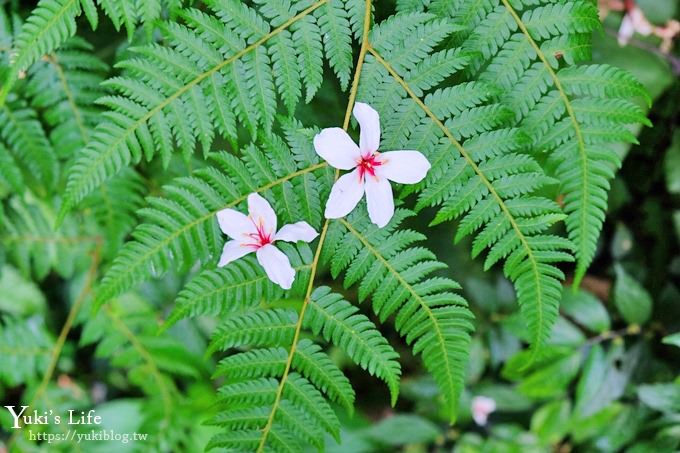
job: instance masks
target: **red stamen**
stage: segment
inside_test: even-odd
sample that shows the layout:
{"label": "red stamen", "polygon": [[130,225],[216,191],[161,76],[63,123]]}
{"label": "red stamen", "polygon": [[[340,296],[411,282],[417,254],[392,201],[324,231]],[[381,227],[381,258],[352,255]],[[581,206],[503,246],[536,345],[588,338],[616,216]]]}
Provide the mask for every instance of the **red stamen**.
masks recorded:
{"label": "red stamen", "polygon": [[264,223],[262,218],[258,219],[257,224],[251,217],[251,221],[252,221],[256,229],[256,233],[249,233],[246,235],[254,241],[251,243],[244,243],[241,245],[245,246],[252,247],[256,250],[266,245],[274,242],[271,234],[265,231],[264,227]]}
{"label": "red stamen", "polygon": [[367,156],[362,156],[360,160],[357,163],[357,167],[359,171],[359,181],[364,182],[365,175],[367,174],[374,177],[376,176],[375,168],[382,165],[383,163],[379,158],[379,154],[380,153],[376,152]]}

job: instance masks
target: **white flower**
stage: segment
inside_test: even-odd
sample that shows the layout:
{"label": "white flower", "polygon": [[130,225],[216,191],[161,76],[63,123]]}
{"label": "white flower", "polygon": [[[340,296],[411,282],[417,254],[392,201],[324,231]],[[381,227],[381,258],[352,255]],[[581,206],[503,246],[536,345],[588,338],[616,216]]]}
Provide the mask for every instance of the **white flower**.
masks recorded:
{"label": "white flower", "polygon": [[471,408],[472,416],[476,424],[482,426],[486,425],[489,415],[496,410],[496,402],[491,398],[483,396],[475,396],[472,400]]}
{"label": "white flower", "polygon": [[248,195],[248,216],[232,209],[223,209],[216,214],[221,231],[233,239],[225,243],[218,266],[222,267],[231,262],[238,259],[251,252],[256,252],[257,259],[271,281],[278,284],[284,289],[290,289],[294,280],[295,272],[291,265],[287,256],[272,244],[277,241],[295,242],[299,241],[310,242],[319,235],[309,224],[303,221],[292,224],[286,225],[277,231],[277,216],[266,199],[256,193]]}
{"label": "white flower", "polygon": [[618,33],[618,39],[619,45],[623,46],[627,44],[636,32],[644,36],[648,36],[654,32],[654,26],[648,21],[643,12],[639,7],[635,6],[625,15],[621,23]]}
{"label": "white flower", "polygon": [[332,166],[340,170],[354,170],[340,177],[334,185],[326,205],[325,217],[333,219],[345,216],[355,208],[365,191],[369,216],[372,222],[381,228],[388,224],[394,213],[394,202],[390,181],[405,184],[414,184],[424,179],[431,166],[425,156],[418,151],[408,150],[379,153],[380,133],[379,114],[367,104],[357,102],[352,111],[360,126],[360,142],[358,147],[342,128],[326,128],[314,137],[315,151]]}

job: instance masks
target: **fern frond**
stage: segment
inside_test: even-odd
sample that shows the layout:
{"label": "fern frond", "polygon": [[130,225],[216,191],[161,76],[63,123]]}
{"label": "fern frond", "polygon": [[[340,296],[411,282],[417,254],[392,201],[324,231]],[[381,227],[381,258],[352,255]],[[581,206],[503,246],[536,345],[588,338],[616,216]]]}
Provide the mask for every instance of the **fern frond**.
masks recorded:
{"label": "fern frond", "polygon": [[104,245],[104,257],[112,257],[119,251],[126,237],[138,222],[136,213],[143,205],[143,194],[145,190],[144,180],[138,173],[131,169],[125,170],[101,186],[98,191],[91,194],[83,200],[83,210],[87,213],[91,212],[97,221],[103,228],[106,233],[106,240]]}
{"label": "fern frond", "polygon": [[[589,128],[594,124],[609,126],[614,126],[618,123],[646,123],[644,116],[633,104],[624,105],[619,102],[619,107],[628,114],[625,119],[600,115],[596,118],[578,111],[579,107],[583,108],[585,99],[579,100],[562,85],[561,73],[580,70],[588,72],[587,67],[574,67],[555,71],[540,49],[537,54],[550,77],[552,89],[558,93],[564,105],[564,112],[547,120],[553,123],[548,127],[563,131],[559,140],[554,140],[543,149],[554,153],[553,159],[559,163],[556,173],[560,180],[562,189],[565,193],[565,204],[564,209],[567,214],[566,224],[570,239],[574,242],[577,261],[575,280],[576,285],[584,275],[595,254],[596,244],[604,220],[609,182],[614,177],[614,170],[621,165],[615,152],[605,147],[592,147],[601,141],[597,134],[589,134]],[[599,22],[597,12],[591,3],[574,2],[571,13],[580,7],[581,19],[572,23],[562,20],[570,33],[588,33],[592,24]],[[533,39],[544,39],[548,37],[545,33],[532,33],[524,18],[517,24],[535,49],[537,45]],[[643,93],[641,97],[648,98],[638,81],[631,81],[627,92]],[[612,68],[613,80],[632,79],[621,71]],[[517,20],[518,14],[506,3],[507,10]],[[546,145],[539,134],[535,134],[538,143]],[[608,80],[600,79],[597,84],[607,84]]]}
{"label": "fern frond", "polygon": [[[261,268],[252,257],[246,257],[242,260],[232,263],[227,267],[215,269],[209,269],[196,276],[179,294],[175,302],[173,310],[166,321],[164,328],[168,327],[182,319],[204,315],[217,316],[253,307],[261,302],[271,302],[279,299],[283,296],[283,292],[279,286],[271,282]],[[306,246],[301,244],[296,248],[291,246],[281,245],[286,252],[297,275],[296,282],[292,291],[293,293],[306,282],[311,260],[311,250]]]}
{"label": "fern frond", "polygon": [[206,365],[181,340],[167,333],[160,335],[156,332],[157,327],[153,320],[156,314],[154,307],[145,298],[133,293],[129,293],[119,299],[109,304],[92,317],[86,309],[79,320],[84,323],[80,341],[81,346],[95,344],[95,356],[101,360],[109,360],[112,366],[126,373],[131,384],[139,388],[148,397],[142,401],[143,428],[157,434],[144,447],[155,449],[170,448],[174,450],[187,447],[185,441],[166,431],[167,427],[172,426],[178,429],[188,429],[187,423],[195,424],[195,417],[184,419],[177,414],[181,407],[186,408],[187,401],[175,384],[173,377],[181,377],[192,380],[207,375]]}
{"label": "fern frond", "polygon": [[0,180],[7,188],[12,190],[16,193],[21,193],[25,187],[21,169],[12,153],[0,142]]}
{"label": "fern frond", "polygon": [[[4,104],[7,96],[21,74],[44,56],[51,54],[69,39],[75,35],[77,27],[76,21],[83,11],[92,28],[96,30],[98,23],[98,14],[94,0],[40,0],[24,23],[13,44],[11,55],[11,67],[3,79],[0,91],[0,106]],[[145,23],[147,27],[160,17],[162,8],[161,0],[147,0],[140,2],[133,0],[96,0],[98,4],[112,21],[116,30],[119,30],[123,24],[127,30],[128,40],[132,39],[138,23]],[[166,0],[169,8],[173,9],[170,0]]]}
{"label": "fern frond", "polygon": [[[403,149],[417,149],[426,154],[433,166],[428,177],[417,189],[421,191],[418,207],[439,206],[434,223],[461,217],[462,231],[455,236],[459,240],[466,235],[477,235],[473,242],[473,257],[485,249],[489,251],[485,264],[487,268],[505,258],[504,273],[515,282],[519,303],[530,333],[529,337],[536,353],[550,335],[550,328],[557,318],[562,272],[552,263],[571,260],[569,241],[551,241],[552,236],[545,234],[552,225],[563,218],[557,204],[544,199],[536,206],[540,211],[514,207],[534,198],[537,190],[556,181],[543,174],[541,168],[526,152],[529,137],[514,129],[508,129],[514,116],[508,108],[497,100],[498,88],[488,85],[462,85],[435,91],[424,101],[414,91],[405,77],[414,73],[397,69],[406,64],[414,65],[410,58],[394,53],[389,45],[385,50],[376,46],[366,64],[374,74],[380,74],[373,90],[360,88],[359,99],[380,105],[380,96],[390,93],[391,103],[414,103],[422,111],[419,123],[405,139]],[[405,26],[398,16],[381,24],[381,34],[393,34]],[[459,96],[469,93],[473,95],[453,109],[448,102],[441,102],[453,93]],[[404,132],[390,126],[399,122],[394,121],[382,133],[387,141],[393,135],[404,137]],[[424,27],[431,16],[414,13],[416,27]],[[507,136],[514,137],[512,141],[490,148],[482,146]],[[479,11],[469,18],[471,23],[484,18],[485,14]],[[449,32],[459,31],[460,27],[448,26]],[[434,57],[424,54],[420,58],[426,61]],[[446,23],[447,19],[437,19],[434,24]],[[390,116],[394,110],[386,104]],[[470,70],[476,63],[470,60]]]}
{"label": "fern frond", "polygon": [[335,0],[327,3],[316,11],[315,14],[323,38],[325,51],[331,67],[337,75],[343,90],[347,89],[350,79],[351,72],[353,64],[352,57],[351,36],[350,23],[347,17],[347,13],[344,8],[341,1]]}
{"label": "fern frond", "polygon": [[104,75],[108,70],[107,65],[88,52],[93,49],[88,42],[78,38],[73,38],[63,44],[60,50],[43,58],[29,69],[29,79],[25,92],[31,99],[31,105],[41,112],[50,129],[50,140],[61,158],[72,158],[89,140],[92,129],[100,120],[101,112],[94,103],[104,92],[100,86]]}
{"label": "fern frond", "polygon": [[[312,13],[329,1],[319,0],[273,29],[259,11],[237,2],[215,2],[211,7],[218,19],[204,13],[191,10],[184,14],[186,25],[171,24],[161,27],[172,48],[155,45],[134,49],[139,56],[118,64],[126,71],[124,76],[111,79],[106,84],[116,93],[101,100],[111,110],[105,114],[106,121],[96,129],[91,140],[71,169],[62,211],[65,213],[96,187],[129,164],[160,154],[166,163],[175,146],[186,156],[193,152],[200,141],[205,154],[210,150],[213,129],[232,134],[235,130],[226,112],[232,110],[240,123],[246,125],[254,136],[259,127],[270,130],[276,109],[276,90],[292,88],[292,92],[278,93],[291,108],[298,95],[297,85],[274,80],[272,65],[283,66],[282,58],[295,58],[304,66],[301,70],[309,98],[317,82],[308,78],[320,73],[322,64],[320,60],[321,34],[308,29],[316,26]],[[347,45],[335,43],[328,47],[339,73],[345,74]],[[293,30],[293,39],[300,47],[279,49],[293,42],[278,36],[289,29]],[[206,105],[209,110],[191,108]],[[286,65],[291,67],[298,63],[286,61]],[[230,90],[215,88],[226,84]],[[332,25],[335,30],[339,22]]]}
{"label": "fern frond", "polygon": [[41,124],[38,120],[36,112],[20,101],[0,106],[0,138],[11,152],[15,161],[21,165],[25,179],[31,182],[31,186],[40,193],[50,189],[58,177],[57,155],[48,140]]}
{"label": "fern frond", "polygon": [[322,334],[325,339],[344,350],[349,357],[363,368],[386,382],[390,390],[393,405],[395,404],[399,391],[400,366],[397,360],[398,355],[367,317],[356,312],[360,311],[337,294],[332,293],[329,287],[320,287],[315,290],[310,297],[308,311],[304,320],[303,325],[317,335]]}
{"label": "fern frond", "polygon": [[[292,167],[269,168],[260,164],[268,161],[269,154],[263,154],[255,145],[245,149],[244,163],[229,153],[216,153],[211,158],[212,167],[196,171],[193,176],[180,178],[165,188],[168,198],[150,198],[148,207],[139,212],[144,222],[133,231],[134,240],[124,246],[103,279],[102,284],[96,294],[96,305],[103,303],[153,275],[163,275],[170,267],[178,269],[188,268],[198,261],[207,263],[215,259],[214,254],[221,250],[225,239],[217,225],[216,213],[225,208],[239,206],[252,191],[266,194],[270,191],[277,196],[284,193],[288,203],[284,205],[276,204],[282,219],[306,220],[314,225],[318,224],[320,215],[301,219],[300,213],[309,212],[306,199],[317,200],[320,193],[328,193],[331,175],[323,171],[328,169],[324,163],[315,163],[306,167],[295,163]],[[199,310],[212,311],[216,304],[209,299],[200,303]],[[279,151],[290,157],[292,152],[283,141],[278,140]],[[314,212],[321,208],[316,204]]]}
{"label": "fern frond", "polygon": [[43,280],[52,269],[64,278],[71,277],[77,271],[85,268],[89,260],[87,252],[92,249],[94,243],[91,236],[85,236],[91,229],[87,222],[68,217],[59,231],[55,232],[52,227],[55,215],[54,209],[46,203],[35,200],[13,197],[8,202],[4,212],[0,211],[2,222],[0,222],[0,244],[8,261],[12,263],[27,277],[33,275],[36,280]]}
{"label": "fern frond", "polygon": [[297,314],[293,311],[285,309],[273,309],[269,310],[253,310],[231,315],[221,324],[213,335],[209,352],[213,352],[217,350],[226,350],[234,347],[248,345],[259,347],[286,345],[292,342],[297,322]]}
{"label": "fern frond", "polygon": [[[81,0],[41,0],[23,25],[14,42],[11,60],[11,68],[6,75],[0,90],[0,106],[4,105],[7,95],[19,76],[20,72],[25,70],[44,55],[52,52],[62,43],[75,34],[76,30],[75,18],[81,13]],[[82,3],[91,4],[88,0]]]}
{"label": "fern frond", "polygon": [[[247,429],[258,429],[257,445],[261,444],[264,429],[266,440],[275,449],[281,447],[280,442],[295,443],[297,438],[322,449],[321,437],[325,430],[337,438],[339,426],[337,418],[319,390],[324,392],[328,398],[351,410],[354,399],[354,393],[347,379],[318,345],[306,339],[298,342],[291,358],[290,366],[299,371],[288,374],[287,366],[289,357],[285,349],[278,347],[254,350],[233,355],[222,360],[218,365],[217,376],[225,375],[231,382],[220,389],[222,410],[212,423],[228,428],[229,432]],[[290,318],[281,311],[265,311],[256,316],[261,320],[276,321]],[[226,436],[217,435],[210,444],[223,445]],[[285,374],[281,388],[276,378]],[[273,406],[276,410],[270,426],[269,422]],[[285,432],[285,439],[279,436]]]}
{"label": "fern frond", "polygon": [[29,382],[33,382],[48,368],[50,352],[54,342],[46,330],[42,319],[36,318],[25,320],[14,319],[9,317],[2,317],[0,321],[0,381],[8,387],[12,387]]}
{"label": "fern frond", "polygon": [[[500,89],[500,99],[517,115],[512,125],[522,129],[533,140],[532,151],[548,152],[555,163],[552,167],[565,197],[566,224],[570,239],[574,244],[577,263],[575,279],[576,283],[582,278],[593,258],[606,207],[609,182],[620,162],[616,154],[601,146],[592,146],[603,142],[630,141],[634,139],[619,124],[647,124],[643,112],[632,103],[623,104],[614,99],[635,96],[649,100],[645,90],[633,77],[619,70],[605,66],[574,66],[590,58],[591,33],[601,27],[595,4],[584,0],[571,0],[557,3],[544,0],[531,1],[487,0],[474,16],[456,14],[451,11],[442,12],[470,31],[461,37],[464,47],[478,57],[471,63],[470,72],[472,76],[493,84]],[[613,106],[617,101],[618,114],[610,117],[602,110],[606,105]],[[458,7],[473,8],[477,3],[471,0],[459,0]],[[593,111],[593,103],[601,103],[597,109],[599,113]],[[611,101],[602,104],[598,99]]]}
{"label": "fern frond", "polygon": [[[283,397],[302,408],[314,419],[319,421],[327,432],[331,433],[335,438],[339,440],[340,423],[333,410],[320,392],[306,379],[297,373],[293,372],[288,376],[283,389]],[[219,405],[225,409],[232,409],[237,407],[270,405],[274,403],[279,382],[275,379],[271,378],[262,378],[253,380],[228,384],[219,389]]]}
{"label": "fern frond", "polygon": [[447,266],[435,259],[434,255],[427,249],[412,245],[424,239],[422,235],[411,230],[397,230],[398,225],[413,213],[399,208],[390,224],[381,230],[371,224],[366,215],[356,211],[346,220],[342,219],[331,226],[326,245],[333,275],[337,276],[341,271],[346,269],[344,281],[346,287],[359,283],[358,292],[360,301],[371,296],[373,309],[383,322],[394,314],[396,328],[413,348],[415,354],[422,354],[424,365],[432,374],[440,388],[448,414],[454,419],[460,393],[462,391],[470,341],[472,315],[464,299],[454,292],[460,287],[455,281],[432,275]]}

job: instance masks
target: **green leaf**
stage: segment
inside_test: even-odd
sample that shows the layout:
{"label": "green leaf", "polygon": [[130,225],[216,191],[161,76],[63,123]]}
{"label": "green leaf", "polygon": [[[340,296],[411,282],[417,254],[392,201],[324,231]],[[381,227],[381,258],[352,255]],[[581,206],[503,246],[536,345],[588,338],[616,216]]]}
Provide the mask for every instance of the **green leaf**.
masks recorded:
{"label": "green leaf", "polygon": [[520,392],[529,397],[536,399],[546,399],[559,396],[563,394],[571,382],[578,374],[581,363],[581,358],[579,353],[573,353],[539,368],[530,374],[519,383],[519,387]]}
{"label": "green leaf", "polygon": [[671,193],[676,194],[680,194],[680,132],[676,131],[673,137],[671,145],[666,152],[664,163],[665,177],[667,190]]}
{"label": "green leaf", "polygon": [[611,323],[609,315],[603,303],[590,293],[582,289],[566,288],[563,293],[562,308],[563,312],[579,324],[596,333],[602,333],[611,329]]}
{"label": "green leaf", "polygon": [[616,306],[623,318],[630,324],[636,324],[640,325],[646,323],[650,318],[652,310],[652,299],[648,292],[634,279],[625,271],[621,265],[616,265],[615,269],[617,277],[614,287],[613,294]]}
{"label": "green leaf", "polygon": [[642,385],[637,388],[637,392],[638,396],[643,403],[653,409],[663,412],[672,413],[676,413],[680,412],[680,384],[674,383],[672,384],[662,384]]}
{"label": "green leaf", "polygon": [[[591,416],[621,397],[629,380],[630,372],[617,368],[616,361],[625,359],[625,353],[621,347],[613,347],[609,352],[605,353],[601,345],[595,344],[591,349],[586,360],[583,371],[576,389],[575,414],[583,418]],[[630,361],[635,358],[631,354]]]}
{"label": "green leaf", "polygon": [[316,334],[322,334],[324,338],[344,350],[352,360],[370,373],[384,380],[388,385],[392,398],[392,406],[396,403],[399,391],[400,366],[397,360],[398,355],[371,321],[366,316],[357,313],[358,309],[345,300],[339,295],[332,293],[329,287],[321,287],[314,290],[309,301],[308,313],[304,319],[304,326]]}
{"label": "green leaf", "polygon": [[442,435],[440,429],[432,422],[420,416],[408,414],[396,414],[382,421],[371,428],[367,434],[371,439],[384,445],[393,447],[416,444],[421,444],[430,443]]}
{"label": "green leaf", "polygon": [[663,344],[667,344],[675,346],[680,347],[680,333],[676,333],[667,336],[662,339]]}
{"label": "green leaf", "polygon": [[535,411],[531,419],[531,431],[537,434],[543,444],[552,446],[558,444],[566,435],[570,429],[571,404],[569,400],[558,400],[547,404]]}

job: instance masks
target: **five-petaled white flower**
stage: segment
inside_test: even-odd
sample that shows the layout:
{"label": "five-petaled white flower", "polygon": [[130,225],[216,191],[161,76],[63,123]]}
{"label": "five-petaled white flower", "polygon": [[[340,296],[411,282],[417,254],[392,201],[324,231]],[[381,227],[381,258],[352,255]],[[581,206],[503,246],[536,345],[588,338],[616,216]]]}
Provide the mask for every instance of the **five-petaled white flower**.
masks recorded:
{"label": "five-petaled white flower", "polygon": [[486,425],[488,420],[489,415],[496,410],[496,403],[494,399],[484,396],[476,396],[472,399],[471,408],[472,416],[474,420],[477,425],[482,426]]}
{"label": "five-petaled white flower", "polygon": [[424,179],[431,165],[425,156],[418,151],[408,150],[379,153],[380,133],[380,122],[378,113],[367,104],[357,102],[352,111],[360,126],[360,141],[358,147],[343,128],[326,128],[314,137],[315,151],[332,166],[338,169],[353,171],[340,177],[333,186],[325,210],[325,217],[333,219],[345,216],[355,208],[365,192],[368,212],[371,221],[381,228],[388,224],[394,213],[394,202],[390,181],[405,184],[414,184]]}
{"label": "five-petaled white flower", "polygon": [[299,241],[310,242],[319,235],[309,224],[303,221],[283,226],[278,232],[276,214],[266,199],[256,193],[248,195],[248,216],[232,209],[223,209],[217,213],[218,222],[222,231],[233,239],[225,243],[218,266],[222,267],[231,262],[238,259],[251,252],[256,252],[257,259],[271,281],[278,284],[284,289],[290,289],[294,280],[295,272],[287,256],[272,244],[277,241],[295,242]]}

